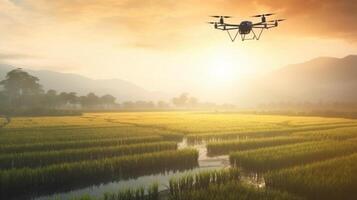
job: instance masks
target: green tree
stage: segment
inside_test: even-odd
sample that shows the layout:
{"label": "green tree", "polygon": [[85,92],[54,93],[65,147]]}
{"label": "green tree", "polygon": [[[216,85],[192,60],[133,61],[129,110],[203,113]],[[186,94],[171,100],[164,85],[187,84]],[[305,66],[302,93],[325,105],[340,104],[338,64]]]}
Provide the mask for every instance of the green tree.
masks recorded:
{"label": "green tree", "polygon": [[95,94],[91,92],[92,93],[90,93],[85,96],[81,96],[79,99],[80,102],[83,107],[94,107],[100,104],[100,98]]}
{"label": "green tree", "polygon": [[116,98],[114,96],[110,95],[106,94],[108,95],[105,95],[101,97],[100,96],[100,100],[101,104],[109,106],[110,105],[114,105],[116,100]]}
{"label": "green tree", "polygon": [[0,85],[3,85],[5,95],[8,96],[10,102],[12,107],[24,106],[29,105],[33,106],[33,103],[38,102],[34,99],[38,99],[38,96],[43,93],[42,87],[39,83],[39,79],[37,77],[33,76],[19,68],[7,73],[6,80],[0,81]]}
{"label": "green tree", "polygon": [[5,93],[4,91],[0,91],[0,108],[4,108],[8,106],[9,102],[8,97]]}
{"label": "green tree", "polygon": [[62,106],[67,104],[69,102],[68,93],[64,92],[61,92],[58,96],[59,101]]}
{"label": "green tree", "polygon": [[61,105],[73,104],[77,104],[80,100],[80,99],[75,92],[68,92],[70,93],[65,92],[61,92],[58,97],[59,101]]}
{"label": "green tree", "polygon": [[90,93],[88,94],[87,95],[87,99],[89,106],[95,106],[99,104],[99,100],[100,98],[94,93]]}
{"label": "green tree", "polygon": [[48,90],[44,97],[44,101],[46,105],[50,107],[54,107],[58,106],[59,102],[59,97],[58,99],[57,91],[55,90]]}
{"label": "green tree", "polygon": [[178,97],[173,98],[172,101],[173,104],[178,107],[183,107],[187,105],[189,99],[189,95],[188,93],[184,93],[182,94]]}
{"label": "green tree", "polygon": [[77,94],[74,92],[70,92],[69,94],[68,92],[67,98],[70,104],[77,104],[79,100],[78,99]]}

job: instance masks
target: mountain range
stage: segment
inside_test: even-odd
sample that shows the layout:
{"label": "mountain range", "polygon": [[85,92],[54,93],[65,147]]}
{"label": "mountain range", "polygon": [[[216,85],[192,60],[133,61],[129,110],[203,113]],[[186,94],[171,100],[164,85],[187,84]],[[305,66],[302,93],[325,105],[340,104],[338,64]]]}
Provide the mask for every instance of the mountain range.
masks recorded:
{"label": "mountain range", "polygon": [[357,55],[350,55],[343,58],[321,57],[302,63],[289,65],[274,71],[259,78],[251,82],[248,90],[245,96],[250,99],[255,99],[257,103],[286,102],[307,102],[357,102]]}
{"label": "mountain range", "polygon": [[[248,102],[251,104],[258,104],[276,102],[303,102],[307,101],[314,102],[357,102],[357,55],[350,55],[343,58],[325,57],[321,57],[302,63],[289,65],[249,81],[245,89],[237,87],[237,104]],[[108,79],[98,80],[92,79],[76,74],[63,73],[45,70],[26,70],[31,74],[38,77],[45,90],[50,89],[54,89],[60,92],[76,92],[80,95],[84,95],[92,91],[98,95],[111,94],[116,97],[119,101],[136,100],[167,100],[171,98],[164,93],[152,92],[133,83],[119,79]],[[4,78],[7,72],[16,67],[4,64],[0,64],[0,81]]]}
{"label": "mountain range", "polygon": [[[101,96],[101,95],[110,94],[116,97],[118,101],[127,101],[150,100],[165,100],[169,98],[163,93],[157,92],[151,92],[131,82],[119,79],[91,79],[80,75],[68,73],[63,73],[45,70],[33,70],[23,69],[32,75],[38,77],[45,90],[53,89],[59,92],[75,92],[79,95],[85,95],[91,92]],[[16,67],[4,64],[0,64],[0,80],[3,80],[8,72]]]}

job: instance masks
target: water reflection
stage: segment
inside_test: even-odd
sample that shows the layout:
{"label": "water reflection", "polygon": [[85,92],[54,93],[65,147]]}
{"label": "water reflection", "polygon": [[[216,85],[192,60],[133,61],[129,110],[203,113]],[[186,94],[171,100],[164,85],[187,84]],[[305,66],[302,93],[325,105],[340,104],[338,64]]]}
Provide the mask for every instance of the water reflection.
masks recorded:
{"label": "water reflection", "polygon": [[[157,174],[142,176],[133,179],[116,181],[111,182],[98,185],[95,185],[81,189],[74,190],[67,192],[59,193],[51,195],[43,196],[34,198],[34,200],[42,200],[53,199],[57,198],[66,200],[75,197],[86,195],[97,197],[102,197],[103,194],[107,192],[116,192],[128,188],[134,188],[138,187],[151,185],[153,182],[157,182],[159,185],[159,190],[162,191],[166,190],[170,179],[173,177],[179,177],[184,175],[188,173],[196,173],[202,171],[208,170],[219,169],[230,167],[228,154],[224,156],[208,157],[207,152],[205,141],[199,144],[192,145],[188,143],[186,138],[184,138],[183,141],[178,144],[178,149],[191,148],[196,148],[199,152],[199,157],[198,162],[199,166],[193,169],[181,171],[173,171]],[[249,173],[247,172],[243,172],[242,180],[249,184],[254,185],[258,187],[265,187],[264,179],[256,174]]]}

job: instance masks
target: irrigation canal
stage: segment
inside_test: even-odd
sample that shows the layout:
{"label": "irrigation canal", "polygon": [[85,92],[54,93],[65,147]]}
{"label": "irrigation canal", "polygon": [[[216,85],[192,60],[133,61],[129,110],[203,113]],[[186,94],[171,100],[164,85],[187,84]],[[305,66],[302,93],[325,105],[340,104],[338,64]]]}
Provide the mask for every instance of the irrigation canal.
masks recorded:
{"label": "irrigation canal", "polygon": [[[34,200],[50,200],[55,199],[68,200],[74,197],[77,197],[85,195],[89,195],[95,197],[102,197],[104,193],[111,192],[116,192],[127,188],[144,187],[148,186],[155,182],[159,184],[159,189],[164,195],[167,188],[169,181],[172,177],[178,177],[183,176],[188,173],[196,173],[202,171],[226,168],[230,167],[228,154],[224,156],[208,157],[207,154],[206,143],[197,144],[193,145],[189,145],[185,137],[178,145],[178,149],[189,148],[194,148],[198,150],[199,154],[198,167],[189,170],[179,171],[171,171],[158,174],[146,175],[131,179],[110,182],[94,185],[87,187],[70,191],[41,196],[31,198]],[[242,179],[245,183],[251,184],[257,187],[264,187],[265,185],[263,179],[255,174],[249,173],[244,173]]]}

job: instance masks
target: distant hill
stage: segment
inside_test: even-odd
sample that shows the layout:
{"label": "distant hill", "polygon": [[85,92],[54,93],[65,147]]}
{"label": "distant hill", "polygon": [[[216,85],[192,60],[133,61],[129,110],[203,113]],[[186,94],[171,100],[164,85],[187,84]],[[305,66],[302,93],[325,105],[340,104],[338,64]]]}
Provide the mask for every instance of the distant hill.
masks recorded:
{"label": "distant hill", "polygon": [[302,102],[306,101],[315,102],[357,102],[357,55],[351,55],[343,58],[323,57],[318,58],[299,64],[289,65],[264,76],[257,80],[251,82],[249,88],[242,96],[247,96],[247,99],[253,100],[257,104],[261,103],[280,102],[286,101],[295,102]]}
{"label": "distant hill", "polygon": [[[165,100],[169,98],[163,94],[155,92],[151,92],[130,82],[118,79],[99,79],[97,80],[88,78],[80,75],[67,73],[63,73],[45,70],[31,70],[23,69],[26,71],[40,79],[40,84],[43,85],[45,90],[52,89],[56,90],[60,92],[76,92],[80,95],[84,95],[90,92],[94,92],[98,95],[110,94],[116,97],[120,102],[130,100],[136,101],[139,100]],[[5,74],[16,67],[4,64],[0,64],[0,80],[3,80],[6,75]]]}
{"label": "distant hill", "polygon": [[[343,58],[323,57],[318,58],[302,63],[290,65],[283,67],[257,79],[248,81],[243,84],[236,86],[237,90],[237,104],[249,106],[274,102],[303,102],[307,101],[312,102],[357,102],[357,55],[351,55]],[[119,101],[134,100],[166,100],[170,97],[163,93],[151,92],[130,82],[118,79],[95,80],[80,75],[41,70],[25,70],[41,79],[41,83],[45,89],[53,89],[68,92],[72,91],[77,92],[80,96],[94,91],[97,95],[111,94],[118,98]],[[8,65],[0,64],[0,80],[2,80],[7,72],[14,68],[16,68]]]}

